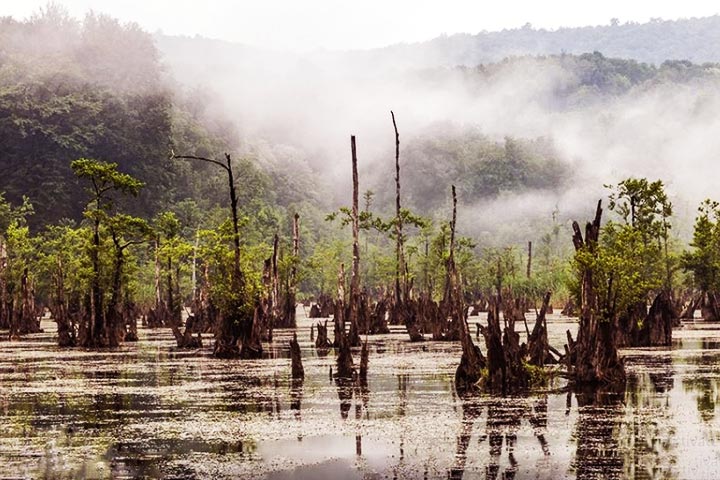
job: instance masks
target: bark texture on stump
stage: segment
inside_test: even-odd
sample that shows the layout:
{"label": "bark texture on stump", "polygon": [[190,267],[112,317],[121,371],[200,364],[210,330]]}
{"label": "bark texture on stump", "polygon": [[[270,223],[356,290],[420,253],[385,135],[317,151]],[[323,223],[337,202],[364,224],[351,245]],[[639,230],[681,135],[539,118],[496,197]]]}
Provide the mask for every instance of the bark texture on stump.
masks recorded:
{"label": "bark texture on stump", "polygon": [[[624,366],[618,355],[616,346],[614,342],[614,319],[601,318],[599,314],[600,303],[594,282],[593,271],[591,267],[584,267],[580,273],[581,279],[581,313],[577,341],[573,342],[568,331],[568,364],[571,376],[577,384],[597,383],[623,385],[625,381],[625,373]],[[597,205],[594,221],[587,223],[584,238],[577,222],[573,222],[573,241],[576,251],[585,251],[594,256],[599,236],[602,211],[601,200]]]}
{"label": "bark texture on stump", "polygon": [[291,360],[291,371],[293,379],[304,379],[304,369],[302,364],[301,353],[299,344],[297,340],[297,335],[293,333],[293,337],[289,344]]}
{"label": "bark texture on stump", "polygon": [[547,291],[544,297],[542,306],[537,316],[535,324],[528,340],[528,363],[537,366],[543,366],[547,364],[554,364],[558,362],[551,354],[548,340],[546,316],[550,303],[551,292]]}

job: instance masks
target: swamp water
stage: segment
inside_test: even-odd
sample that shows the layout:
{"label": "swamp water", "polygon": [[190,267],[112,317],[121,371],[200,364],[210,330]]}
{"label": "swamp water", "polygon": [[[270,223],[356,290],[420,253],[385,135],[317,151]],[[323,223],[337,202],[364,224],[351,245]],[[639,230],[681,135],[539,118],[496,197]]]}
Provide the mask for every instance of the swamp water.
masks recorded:
{"label": "swamp water", "polygon": [[[311,321],[299,311],[298,330],[306,377],[301,386],[289,379],[288,341],[293,331],[277,331],[263,361],[220,361],[210,357],[210,346],[195,352],[176,351],[170,330],[139,329],[140,342],[107,352],[61,351],[54,344],[54,323],[43,321],[47,333],[32,335],[20,342],[0,341],[0,478],[113,478],[214,479],[237,478],[299,479],[472,478],[494,479],[595,478],[682,479],[720,478],[720,324],[688,323],[674,332],[672,349],[635,349],[623,351],[628,373],[627,390],[621,394],[607,392],[569,393],[559,376],[546,388],[524,397],[504,398],[481,396],[461,400],[454,392],[453,377],[460,355],[460,344],[429,342],[410,344],[405,333],[370,337],[369,388],[338,385],[328,375],[336,356],[318,356],[309,335]],[[575,333],[577,325],[568,318],[550,315],[548,321],[551,345],[562,347],[568,327]],[[472,333],[478,317],[470,317]]]}

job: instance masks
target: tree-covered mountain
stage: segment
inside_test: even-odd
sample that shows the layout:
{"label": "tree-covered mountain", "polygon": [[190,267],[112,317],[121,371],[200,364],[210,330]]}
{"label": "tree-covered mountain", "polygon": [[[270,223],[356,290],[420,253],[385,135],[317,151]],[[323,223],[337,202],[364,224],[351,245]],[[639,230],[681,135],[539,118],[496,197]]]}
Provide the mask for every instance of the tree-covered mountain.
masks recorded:
{"label": "tree-covered mountain", "polygon": [[[496,62],[512,56],[575,54],[598,51],[609,57],[616,57],[648,63],[659,64],[667,60],[687,60],[697,63],[720,62],[720,15],[710,17],[669,20],[654,19],[647,23],[621,23],[616,19],[609,19],[610,24],[552,30],[536,29],[527,24],[521,28],[490,32],[444,35],[426,42],[393,45],[380,50],[376,61],[389,64],[399,62],[403,65],[413,65],[417,67],[450,66],[462,65],[473,66],[482,63]],[[355,54],[359,59],[373,54],[372,50]]]}

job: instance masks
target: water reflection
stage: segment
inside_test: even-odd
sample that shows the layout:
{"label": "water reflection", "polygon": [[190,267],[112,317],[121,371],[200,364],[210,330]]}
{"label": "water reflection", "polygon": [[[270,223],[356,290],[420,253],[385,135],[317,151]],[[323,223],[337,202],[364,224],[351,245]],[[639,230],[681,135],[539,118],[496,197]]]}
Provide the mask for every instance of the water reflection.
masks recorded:
{"label": "water reflection", "polygon": [[[625,392],[567,391],[562,381],[526,397],[496,398],[481,395],[457,398],[451,385],[460,349],[450,342],[411,345],[402,334],[369,338],[372,351],[369,383],[336,380],[327,374],[335,362],[334,355],[319,356],[307,334],[310,323],[299,322],[306,338],[300,340],[306,376],[304,381],[292,381],[286,356],[279,352],[261,360],[237,362],[215,361],[205,351],[189,355],[174,351],[170,332],[139,330],[139,344],[113,352],[56,351],[49,335],[24,343],[0,342],[0,458],[3,475],[26,478],[301,478],[479,478],[491,479],[614,478],[660,479],[669,478],[715,478],[720,440],[720,359],[716,330],[679,329],[672,350],[640,349],[623,351],[629,371]],[[568,324],[549,320],[550,338],[562,338]],[[278,331],[274,342],[280,346],[294,331]]]}
{"label": "water reflection", "polygon": [[623,458],[620,452],[618,438],[623,411],[622,392],[614,391],[595,386],[590,386],[576,392],[575,396],[578,404],[578,419],[575,430],[577,445],[576,455],[573,463],[578,479],[618,479],[623,477]]}

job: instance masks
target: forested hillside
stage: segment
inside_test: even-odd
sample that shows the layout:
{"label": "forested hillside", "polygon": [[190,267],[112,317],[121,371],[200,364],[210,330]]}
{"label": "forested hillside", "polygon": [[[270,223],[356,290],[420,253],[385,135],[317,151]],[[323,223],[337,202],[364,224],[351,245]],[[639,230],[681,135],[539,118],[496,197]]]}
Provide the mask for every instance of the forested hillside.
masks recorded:
{"label": "forested hillside", "polygon": [[720,15],[711,17],[670,20],[655,19],[647,23],[622,23],[617,19],[608,19],[608,24],[573,28],[560,28],[556,30],[534,29],[530,23],[521,28],[490,32],[445,35],[426,42],[391,46],[382,50],[382,62],[399,62],[420,67],[439,66],[473,65],[499,61],[507,57],[529,55],[578,54],[595,51],[599,51],[608,56],[635,60],[659,65],[667,60],[687,60],[698,63],[720,61]]}

